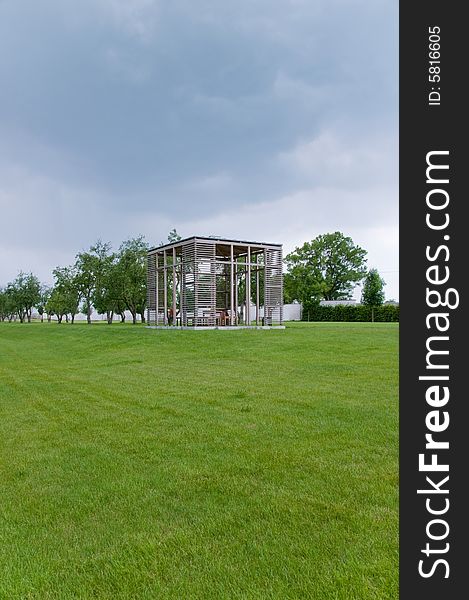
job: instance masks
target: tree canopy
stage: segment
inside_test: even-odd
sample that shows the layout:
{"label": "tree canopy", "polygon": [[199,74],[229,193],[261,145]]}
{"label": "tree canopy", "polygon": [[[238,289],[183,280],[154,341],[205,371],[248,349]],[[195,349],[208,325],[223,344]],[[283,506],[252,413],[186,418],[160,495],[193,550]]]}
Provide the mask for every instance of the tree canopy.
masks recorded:
{"label": "tree canopy", "polygon": [[80,252],[76,257],[76,261],[74,267],[76,270],[76,283],[83,302],[84,311],[87,317],[88,323],[91,323],[91,316],[94,296],[104,274],[111,244],[98,240],[88,251]]}
{"label": "tree canopy", "polygon": [[287,301],[297,300],[305,303],[321,300],[339,300],[349,298],[354,287],[366,275],[366,250],[355,244],[352,239],[339,232],[320,235],[311,241],[305,243],[286,256],[285,260],[288,271],[285,277],[285,297]]}
{"label": "tree canopy", "polygon": [[5,316],[12,315],[16,315],[22,323],[26,320],[31,321],[32,310],[39,302],[41,298],[41,286],[37,277],[31,273],[27,274],[20,272],[13,282],[8,284],[3,294],[5,294],[3,303],[5,306]]}
{"label": "tree canopy", "polygon": [[144,316],[147,298],[147,254],[149,246],[142,235],[138,237],[127,240],[121,244],[118,254],[117,274],[121,287],[121,292],[126,308],[131,312],[133,321],[135,324],[137,314],[140,314],[142,321],[146,320]]}
{"label": "tree canopy", "polygon": [[369,270],[365,278],[363,287],[361,300],[362,304],[369,306],[380,306],[383,304],[385,296],[384,291],[385,281],[380,276],[377,269],[374,268]]}

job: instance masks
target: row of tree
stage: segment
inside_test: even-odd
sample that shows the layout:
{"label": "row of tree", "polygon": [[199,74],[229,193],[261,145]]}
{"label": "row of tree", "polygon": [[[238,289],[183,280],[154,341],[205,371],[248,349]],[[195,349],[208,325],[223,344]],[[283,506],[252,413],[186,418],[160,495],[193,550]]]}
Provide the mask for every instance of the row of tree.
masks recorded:
{"label": "row of tree", "polygon": [[[85,313],[89,324],[93,309],[106,316],[108,323],[112,323],[114,315],[120,315],[121,321],[125,321],[125,312],[129,311],[135,324],[138,314],[144,323],[147,296],[146,263],[148,244],[142,236],[124,241],[114,253],[110,244],[99,241],[86,251],[77,254],[74,264],[66,267],[58,267],[53,270],[54,283],[52,287],[41,285],[36,275],[21,273],[0,292],[0,319],[10,321],[17,318],[22,322],[30,322],[34,307],[43,320],[45,314],[49,320],[55,315],[59,323],[64,319],[72,323],[79,312]],[[287,270],[284,288],[286,302],[298,301],[306,305],[322,300],[339,300],[349,298],[357,282],[364,281],[362,303],[371,306],[380,306],[384,300],[384,282],[376,269],[366,270],[366,251],[340,232],[335,232],[319,236],[288,254],[285,259]],[[167,235],[170,242],[181,238],[174,229]]]}
{"label": "row of tree", "polygon": [[60,324],[64,318],[72,323],[79,312],[85,313],[89,324],[93,309],[107,317],[109,324],[117,313],[124,322],[126,310],[130,312],[135,324],[138,314],[145,321],[146,295],[146,260],[148,245],[142,236],[124,241],[116,252],[112,252],[110,244],[99,241],[86,251],[78,253],[74,264],[66,267],[58,267],[53,270],[54,283],[52,287],[41,285],[36,275],[21,273],[0,292],[0,319],[10,321],[17,318],[22,322],[31,320],[32,311],[35,307],[43,320],[45,313],[49,320],[55,315]]}

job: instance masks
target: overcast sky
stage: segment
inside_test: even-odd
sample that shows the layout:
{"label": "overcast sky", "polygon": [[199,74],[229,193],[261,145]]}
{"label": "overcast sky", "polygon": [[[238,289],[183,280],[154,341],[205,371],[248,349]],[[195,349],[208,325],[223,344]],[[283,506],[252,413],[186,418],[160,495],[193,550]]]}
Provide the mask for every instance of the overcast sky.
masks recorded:
{"label": "overcast sky", "polygon": [[125,239],[142,233],[153,246],[163,240],[174,226],[181,235],[214,235],[283,243],[286,252],[319,234],[340,230],[368,251],[368,266],[378,268],[387,283],[385,297],[398,299],[398,189],[397,182],[398,84],[398,0],[59,0],[0,0],[0,285],[4,285],[20,271],[33,271],[44,281],[50,281],[53,267],[72,263],[76,253],[100,238],[117,246]]}

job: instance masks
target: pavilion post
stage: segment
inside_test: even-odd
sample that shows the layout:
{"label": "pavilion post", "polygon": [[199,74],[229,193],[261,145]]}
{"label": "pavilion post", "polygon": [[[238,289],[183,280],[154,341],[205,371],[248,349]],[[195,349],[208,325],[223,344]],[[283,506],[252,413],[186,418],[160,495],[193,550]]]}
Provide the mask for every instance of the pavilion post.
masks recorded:
{"label": "pavilion post", "polygon": [[260,325],[259,324],[260,302],[259,304],[260,284],[259,263],[259,254],[256,254],[256,326]]}
{"label": "pavilion post", "polygon": [[179,322],[181,327],[185,323],[185,319],[183,323],[183,317],[184,317],[183,313],[184,295],[183,297],[184,292],[183,288],[184,286],[183,271],[183,257],[181,252],[180,263],[179,294]]}
{"label": "pavilion post", "polygon": [[160,254],[156,253],[156,293],[155,306],[156,310],[155,317],[156,326],[160,325],[159,324],[159,255]]}
{"label": "pavilion post", "polygon": [[233,243],[230,246],[230,325],[233,326],[236,324],[235,317],[235,312],[234,289],[234,256]]}
{"label": "pavilion post", "polygon": [[251,322],[250,317],[251,292],[251,249],[249,245],[247,248],[247,261],[246,284],[246,325],[250,326]]}
{"label": "pavilion post", "polygon": [[267,251],[265,248],[263,252],[264,260],[264,299],[263,324],[268,326],[268,305],[267,301],[268,297],[268,293],[267,270]]}
{"label": "pavilion post", "polygon": [[234,298],[235,316],[235,325],[239,325],[238,308],[238,265],[237,260],[234,264],[234,294],[235,300]]}
{"label": "pavilion post", "polygon": [[166,250],[167,249],[163,250],[163,271],[164,293],[164,315],[163,322],[166,327],[168,323],[167,316],[167,264],[167,257]]}
{"label": "pavilion post", "polygon": [[172,276],[173,280],[172,285],[172,325],[175,326],[176,324],[176,294],[177,290],[176,289],[176,249],[177,248],[173,247],[172,258]]}

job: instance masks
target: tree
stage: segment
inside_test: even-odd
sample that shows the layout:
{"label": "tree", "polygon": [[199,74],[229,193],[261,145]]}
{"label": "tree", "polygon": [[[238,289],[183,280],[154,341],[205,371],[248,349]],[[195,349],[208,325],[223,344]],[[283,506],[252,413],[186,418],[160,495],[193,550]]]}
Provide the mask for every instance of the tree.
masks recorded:
{"label": "tree", "polygon": [[12,290],[10,286],[6,286],[8,287],[0,291],[0,320],[3,321],[6,319],[10,322],[14,319],[16,312],[16,308],[14,299],[12,295]]}
{"label": "tree", "polygon": [[8,283],[6,290],[6,293],[8,297],[12,313],[16,318],[17,316],[22,324],[25,318],[25,313],[23,305],[21,287],[23,286],[23,282],[24,274],[21,272],[13,282]]}
{"label": "tree", "polygon": [[38,303],[36,305],[37,310],[41,318],[41,324],[44,318],[44,313],[46,312],[45,308],[49,299],[52,290],[49,286],[45,285],[41,285],[40,291],[40,295]]}
{"label": "tree", "polygon": [[169,243],[172,243],[178,241],[182,239],[180,235],[177,232],[175,228],[173,228],[169,233],[167,238]]}
{"label": "tree", "polygon": [[380,276],[377,269],[374,268],[369,270],[365,278],[363,287],[361,300],[362,304],[372,307],[372,321],[374,321],[374,308],[383,304],[385,295],[384,294],[384,287],[386,284],[384,280]]}
{"label": "tree", "polygon": [[147,298],[147,259],[148,245],[145,241],[143,235],[139,237],[127,240],[121,244],[118,254],[118,265],[116,268],[116,277],[118,277],[121,288],[121,292],[126,308],[132,313],[133,324],[135,324],[137,314],[140,314],[143,322],[145,321],[145,310]]}
{"label": "tree", "polygon": [[158,245],[161,246],[165,245],[168,243],[173,243],[178,241],[182,239],[182,237],[180,236],[175,228],[174,228],[168,232],[167,241],[160,241]]}
{"label": "tree", "polygon": [[91,324],[91,318],[93,297],[97,288],[100,286],[100,279],[103,275],[110,248],[110,243],[103,243],[100,239],[86,252],[82,252],[77,255],[75,265],[77,273],[77,283],[79,292],[84,303],[84,308],[88,324]]}
{"label": "tree", "polygon": [[13,306],[14,311],[18,316],[22,324],[26,320],[31,323],[32,308],[40,301],[40,283],[37,277],[31,273],[27,274],[20,272],[13,282],[7,285],[7,291]]}
{"label": "tree", "polygon": [[46,304],[45,309],[49,317],[56,314],[58,324],[60,324],[64,315],[66,314],[67,310],[67,300],[63,291],[59,288],[53,288],[49,297]]}
{"label": "tree", "polygon": [[[79,311],[79,306],[81,299],[80,283],[78,270],[74,265],[67,267],[58,267],[53,270],[55,285],[54,289],[55,293],[54,299],[55,305],[62,312],[62,316],[66,316],[67,322],[69,313],[73,325],[75,316]],[[59,314],[54,310],[57,315]]]}
{"label": "tree", "polygon": [[300,299],[300,293],[298,289],[298,283],[297,278],[292,275],[292,274],[288,272],[284,274],[283,283],[283,287],[284,303],[291,303]]}
{"label": "tree", "polygon": [[126,312],[126,306],[124,300],[120,296],[116,307],[116,308],[115,312],[119,315],[121,319],[121,323],[125,323],[126,317],[125,310]]}
{"label": "tree", "polygon": [[4,321],[7,316],[6,310],[7,306],[7,301],[8,297],[5,290],[1,288],[0,289],[0,322],[4,322]]}
{"label": "tree", "polygon": [[10,306],[11,304],[9,295],[6,289],[0,288],[0,320],[2,323],[5,319],[9,318],[10,310]]}
{"label": "tree", "polygon": [[123,319],[122,318],[125,309],[122,296],[123,294],[122,275],[115,253],[106,257],[103,261],[101,275],[97,283],[95,291],[93,295],[93,304],[98,313],[102,314],[106,314],[107,324],[112,324],[115,311],[121,315],[121,321],[125,319],[125,314]]}
{"label": "tree", "polygon": [[310,242],[305,243],[286,256],[285,261],[289,272],[285,275],[286,298],[291,301],[295,299],[305,303],[321,300],[337,300],[349,298],[354,286],[366,275],[366,251],[354,243],[350,237],[346,237],[339,231],[318,236]]}

